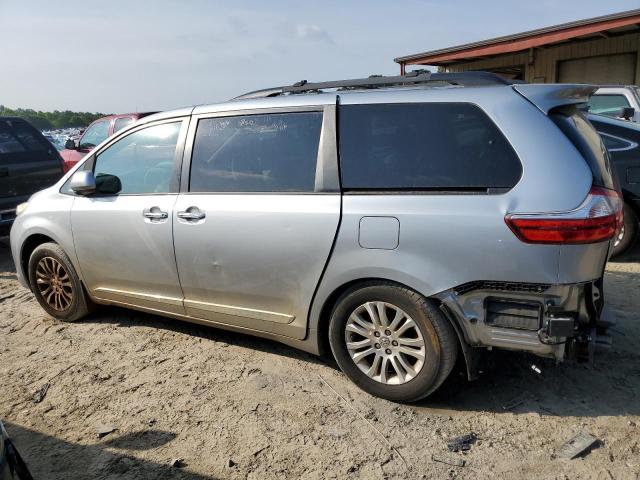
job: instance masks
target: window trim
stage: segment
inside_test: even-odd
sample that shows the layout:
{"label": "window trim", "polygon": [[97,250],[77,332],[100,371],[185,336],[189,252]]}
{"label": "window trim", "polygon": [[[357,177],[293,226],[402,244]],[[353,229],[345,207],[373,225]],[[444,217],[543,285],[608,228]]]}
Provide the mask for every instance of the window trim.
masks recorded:
{"label": "window trim", "polygon": [[[336,104],[328,104],[325,105],[277,107],[250,109],[240,109],[192,115],[185,144],[180,183],[180,193],[186,195],[306,195],[335,194],[340,193],[337,152],[337,115]],[[309,113],[318,112],[322,113],[322,119],[316,166],[315,186],[314,191],[300,192],[280,192],[276,191],[254,192],[235,191],[215,192],[200,192],[190,191],[189,182],[194,143],[198,125],[201,120],[216,118],[261,115],[296,113]]]}
{"label": "window trim", "polygon": [[174,163],[172,176],[169,192],[155,193],[121,193],[114,195],[92,195],[92,197],[141,196],[175,195],[179,193],[180,179],[182,169],[181,167],[185,146],[185,141],[190,121],[190,116],[180,116],[160,120],[142,124],[130,129],[121,130],[111,137],[109,137],[108,142],[92,152],[90,156],[75,169],[73,174],[64,182],[59,191],[59,193],[66,195],[79,196],[76,194],[62,191],[77,171],[85,170],[87,166],[93,172],[95,168],[95,162],[97,157],[116,142],[131,134],[150,127],[170,123],[176,123],[181,122],[174,157]]}
{"label": "window trim", "polygon": [[[519,167],[520,172],[517,180],[511,187],[470,187],[410,187],[368,188],[344,187],[342,180],[342,171],[340,175],[340,182],[343,194],[348,195],[449,195],[457,196],[466,195],[472,196],[487,195],[495,196],[507,194],[517,187],[524,177],[524,165],[517,150],[497,121],[480,105],[471,101],[437,101],[433,102],[429,101],[414,102],[383,102],[361,103],[350,103],[338,106],[338,116],[343,107],[366,105],[384,106],[399,105],[407,106],[424,105],[469,105],[478,109],[491,123],[502,136],[512,151]],[[340,141],[338,140],[336,148],[340,149]],[[337,135],[339,139],[340,132],[338,130]],[[340,169],[342,164],[342,159],[340,159]]]}
{"label": "window trim", "polygon": [[635,149],[639,144],[628,139],[600,131],[597,130],[599,134],[603,139],[604,143],[604,137],[608,137],[621,142],[627,144],[627,146],[618,148],[606,148],[610,152],[617,152],[630,150]]}

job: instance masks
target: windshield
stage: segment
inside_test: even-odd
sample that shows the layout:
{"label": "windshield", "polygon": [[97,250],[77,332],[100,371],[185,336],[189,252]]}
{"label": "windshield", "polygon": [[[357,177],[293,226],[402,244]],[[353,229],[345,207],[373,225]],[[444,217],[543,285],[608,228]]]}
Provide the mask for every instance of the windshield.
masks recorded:
{"label": "windshield", "polygon": [[108,119],[103,121],[100,121],[93,124],[87,129],[81,138],[79,144],[79,149],[87,149],[94,148],[108,137],[109,123]]}

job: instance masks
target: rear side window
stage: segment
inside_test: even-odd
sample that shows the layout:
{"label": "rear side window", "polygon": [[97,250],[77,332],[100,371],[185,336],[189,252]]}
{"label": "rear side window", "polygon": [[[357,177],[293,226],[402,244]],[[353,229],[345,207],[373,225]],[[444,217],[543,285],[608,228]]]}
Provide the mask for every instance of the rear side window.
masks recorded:
{"label": "rear side window", "polygon": [[132,117],[124,117],[122,118],[116,118],[114,122],[114,133],[130,125],[135,121]]}
{"label": "rear side window", "polygon": [[314,192],[316,166],[322,120],[322,112],[300,112],[296,113],[253,115],[203,119],[199,121],[194,142],[190,178],[190,192]]}
{"label": "rear side window", "polygon": [[550,112],[550,117],[574,145],[581,154],[589,166],[592,172],[595,185],[611,189],[615,189],[609,156],[601,137],[593,126],[587,119],[585,114],[572,105],[559,108]]}
{"label": "rear side window", "polygon": [[502,134],[484,112],[474,105],[463,103],[427,103],[423,104],[386,104],[341,106],[339,111],[340,155],[342,182],[344,189],[361,190],[415,190],[488,192],[493,189],[505,190],[513,187],[521,177],[522,166],[515,152]]}

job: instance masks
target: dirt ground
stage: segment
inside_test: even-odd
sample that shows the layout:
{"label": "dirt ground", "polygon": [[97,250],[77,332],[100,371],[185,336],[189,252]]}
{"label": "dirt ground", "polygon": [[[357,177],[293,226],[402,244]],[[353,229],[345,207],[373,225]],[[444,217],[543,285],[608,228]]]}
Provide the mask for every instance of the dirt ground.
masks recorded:
{"label": "dirt ground", "polygon": [[[354,387],[332,363],[269,341],[119,309],[103,309],[77,324],[58,323],[45,315],[29,292],[18,286],[6,241],[0,241],[0,417],[37,479],[255,479],[278,478],[311,479],[337,478],[388,479],[441,478],[640,479],[640,267],[638,250],[624,261],[608,265],[606,277],[606,296],[619,315],[612,350],[598,357],[595,367],[567,363],[558,365],[520,354],[496,354],[494,367],[473,384],[454,378],[436,395],[416,405],[398,405],[372,397]],[[565,460],[554,456],[561,444],[582,429],[600,438],[600,445],[581,459]],[[466,453],[450,454],[445,446],[448,438],[474,431],[479,441]],[[433,461],[432,454],[466,461],[466,467],[455,467]],[[51,385],[42,403],[34,403],[34,394],[48,381]],[[118,430],[98,440],[95,428],[109,424]],[[509,411],[502,408],[516,397],[524,401]],[[176,458],[184,459],[182,469],[168,466]],[[541,375],[530,369],[533,361],[542,371]]]}

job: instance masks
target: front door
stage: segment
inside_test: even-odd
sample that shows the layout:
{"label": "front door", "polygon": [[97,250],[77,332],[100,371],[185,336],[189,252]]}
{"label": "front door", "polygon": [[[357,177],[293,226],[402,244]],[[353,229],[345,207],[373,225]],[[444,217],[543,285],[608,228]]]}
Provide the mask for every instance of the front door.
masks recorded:
{"label": "front door", "polygon": [[[189,315],[222,323],[304,339],[309,305],[331,250],[340,217],[340,200],[333,128],[323,128],[323,112],[319,110],[203,118],[192,124],[193,147],[188,185],[188,192],[181,193],[176,204],[174,222],[174,241],[179,274],[184,295],[185,310]],[[333,163],[335,168],[322,171],[328,163]],[[327,114],[325,124],[334,118]]]}
{"label": "front door", "polygon": [[184,313],[173,248],[172,226],[174,206],[177,198],[177,174],[181,152],[179,138],[183,138],[186,127],[184,120],[171,120],[134,130],[97,153],[92,161],[97,185],[104,185],[103,189],[88,197],[78,196],[74,201],[71,216],[72,229],[77,256],[86,286],[95,297],[123,304],[180,314]]}

